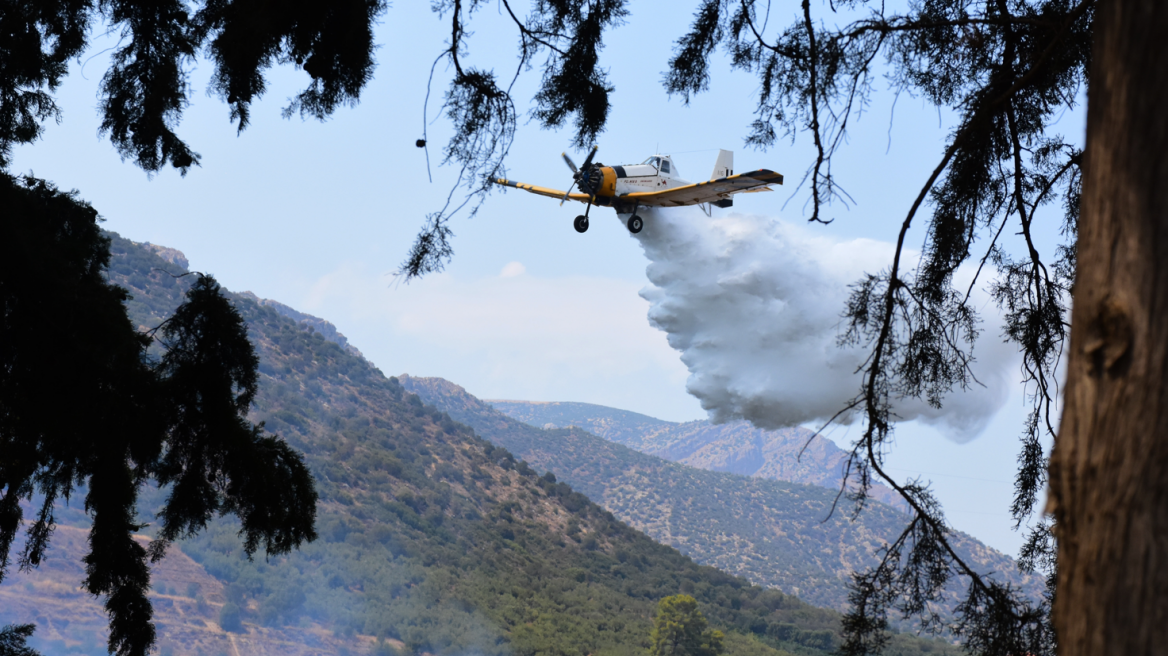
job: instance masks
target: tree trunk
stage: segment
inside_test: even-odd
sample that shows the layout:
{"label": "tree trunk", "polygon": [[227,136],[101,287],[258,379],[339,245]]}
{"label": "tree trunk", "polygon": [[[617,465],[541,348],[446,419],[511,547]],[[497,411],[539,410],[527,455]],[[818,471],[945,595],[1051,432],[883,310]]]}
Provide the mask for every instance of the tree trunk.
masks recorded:
{"label": "tree trunk", "polygon": [[1168,3],[1164,0],[1099,0],[1094,25],[1094,42],[1088,94],[1088,120],[1076,279],[1064,416],[1052,456],[1050,505],[1058,524],[1058,587],[1053,617],[1061,656],[1120,654],[1131,656],[1168,652]]}

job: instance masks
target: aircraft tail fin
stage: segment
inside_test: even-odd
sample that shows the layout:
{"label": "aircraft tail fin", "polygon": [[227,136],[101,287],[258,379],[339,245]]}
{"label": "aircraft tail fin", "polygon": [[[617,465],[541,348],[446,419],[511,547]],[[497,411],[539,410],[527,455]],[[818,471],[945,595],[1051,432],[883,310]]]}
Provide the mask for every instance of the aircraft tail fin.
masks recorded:
{"label": "aircraft tail fin", "polygon": [[711,178],[711,180],[727,177],[733,174],[733,152],[720,149]]}

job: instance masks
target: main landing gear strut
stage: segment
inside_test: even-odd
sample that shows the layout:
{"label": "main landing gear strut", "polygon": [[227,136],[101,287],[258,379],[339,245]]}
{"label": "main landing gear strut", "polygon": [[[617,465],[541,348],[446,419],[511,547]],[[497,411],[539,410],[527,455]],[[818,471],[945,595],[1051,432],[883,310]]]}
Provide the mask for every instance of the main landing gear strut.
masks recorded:
{"label": "main landing gear strut", "polygon": [[632,213],[626,224],[630,233],[635,234],[641,232],[643,225],[643,219],[637,214],[638,206],[634,205]]}
{"label": "main landing gear strut", "polygon": [[586,208],[585,214],[577,216],[573,224],[575,229],[578,233],[582,233],[586,232],[589,226],[589,222],[588,215],[592,206],[592,202],[593,198],[590,198]]}
{"label": "main landing gear strut", "polygon": [[[589,227],[589,219],[588,214],[592,204],[588,204],[585,214],[577,216],[573,223],[574,229],[579,233],[583,233],[587,231]],[[643,228],[643,220],[640,216],[636,214],[636,207],[626,224],[629,231],[633,234],[639,233]]]}

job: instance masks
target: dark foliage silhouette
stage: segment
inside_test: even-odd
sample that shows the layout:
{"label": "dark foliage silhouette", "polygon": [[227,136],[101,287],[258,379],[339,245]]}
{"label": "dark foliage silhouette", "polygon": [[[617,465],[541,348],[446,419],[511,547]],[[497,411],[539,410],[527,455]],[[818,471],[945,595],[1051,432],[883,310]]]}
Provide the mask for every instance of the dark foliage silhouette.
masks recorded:
{"label": "dark foliage silhouette", "polygon": [[[43,180],[2,176],[0,184],[0,304],[0,480],[0,582],[12,559],[11,551],[23,520],[22,500],[41,499],[15,563],[22,569],[36,568],[46,553],[54,527],[54,505],[84,488],[84,506],[92,519],[84,588],[103,597],[110,619],[109,650],[126,655],[146,654],[154,643],[147,560],[162,558],[168,541],[198,531],[218,512],[238,515],[248,554],[262,546],[270,553],[284,553],[314,536],[316,490],[299,454],[244,419],[256,392],[256,359],[241,318],[212,277],[198,274],[179,310],[159,328],[165,353],[159,361],[149,354],[153,332],[139,332],[126,314],[127,291],[106,281],[110,240],[99,231],[97,211],[70,193],[61,193]],[[171,485],[163,510],[161,536],[147,550],[132,538],[143,526],[134,513],[140,487],[147,484]]]}
{"label": "dark foliage silhouette", "polygon": [[16,625],[0,628],[0,656],[37,656],[37,652],[31,648],[27,646],[27,639],[32,636],[35,630],[35,625],[27,624],[23,625]]}
{"label": "dark foliage silhouette", "polygon": [[[703,565],[629,527],[586,496],[589,491],[540,472],[495,440],[495,434],[479,433],[413,393],[300,318],[245,295],[234,297],[260,358],[261,380],[253,412],[303,454],[319,490],[318,540],[282,558],[248,560],[235,517],[214,519],[205,531],[181,543],[181,550],[227,586],[223,600],[238,605],[244,629],[304,629],[306,621],[340,634],[402,640],[408,654],[511,656],[521,654],[644,656],[658,599],[683,591],[697,600],[712,627],[725,632],[726,651],[743,656],[827,656],[839,642],[840,614]],[[179,303],[167,276],[151,272],[163,262],[143,247],[114,236],[110,276],[134,291],[133,322],[170,314]],[[957,654],[950,645],[905,633],[895,636],[887,655]],[[207,607],[201,617],[232,619]]]}
{"label": "dark foliage silhouette", "polygon": [[[939,162],[905,216],[892,266],[858,281],[844,314],[849,326],[842,341],[867,345],[870,354],[863,367],[865,382],[852,404],[863,412],[865,431],[854,445],[848,466],[861,488],[851,496],[859,513],[874,475],[899,492],[914,511],[914,518],[875,569],[856,574],[842,654],[877,653],[884,644],[889,610],[920,617],[929,627],[953,630],[973,653],[1053,653],[1055,640],[1049,624],[1049,605],[1054,592],[1051,532],[1043,520],[1032,530],[1021,563],[1030,569],[1042,568],[1050,583],[1047,600],[1036,606],[969,565],[954,550],[941,506],[923,484],[901,484],[882,468],[893,430],[892,400],[898,397],[922,398],[937,407],[952,388],[978,384],[969,371],[979,328],[969,289],[957,288],[953,275],[965,262],[993,263],[999,272],[991,291],[1006,317],[1006,338],[1018,346],[1033,407],[1024,431],[1013,513],[1019,526],[1030,518],[1047,470],[1041,437],[1055,435],[1051,413],[1057,395],[1055,370],[1065,341],[1078,211],[1081,150],[1054,133],[1053,123],[1075,100],[1086,81],[1094,3],[1090,0],[1025,2],[936,0],[893,13],[855,2],[836,3],[862,15],[840,28],[830,28],[813,17],[809,1],[803,0],[803,18],[769,39],[762,33],[753,0],[729,3],[706,2],[672,62],[666,88],[685,97],[703,90],[709,75],[703,57],[721,43],[732,53],[734,66],[757,74],[760,83],[757,117],[747,141],[765,148],[781,134],[810,131],[818,153],[805,178],[811,194],[812,221],[826,221],[825,206],[841,196],[830,165],[850,125],[871,98],[877,56],[885,58],[893,88],[955,111],[960,117]],[[1062,195],[1064,245],[1043,257],[1031,236],[1036,211]],[[946,627],[929,607],[948,580],[957,575],[970,583],[957,622]],[[902,263],[906,235],[923,205],[931,209],[922,260],[914,270]],[[1022,238],[1023,260],[1014,260],[1003,237],[1007,224]]]}
{"label": "dark foliage silhouette", "polygon": [[346,0],[273,4],[252,0],[207,0],[195,8],[179,1],[141,2],[130,0],[3,0],[0,4],[0,170],[8,167],[12,145],[34,142],[41,132],[41,122],[61,117],[52,95],[67,73],[67,62],[85,53],[89,31],[104,19],[121,38],[100,86],[101,131],[109,136],[123,158],[129,158],[150,173],[170,164],[184,173],[201,159],[176,132],[192,91],[187,81],[197,55],[205,49],[214,63],[212,88],[231,108],[231,117],[241,131],[248,125],[250,104],[266,91],[266,73],[273,65],[291,63],[311,76],[310,85],[289,102],[283,113],[325,119],[339,106],[355,103],[373,71],[373,22],[387,7],[382,0]]}
{"label": "dark foliage silhouette", "polygon": [[[847,308],[845,340],[868,347],[863,383],[850,407],[863,416],[864,431],[853,447],[850,472],[859,484],[853,508],[861,511],[870,481],[879,478],[902,495],[916,517],[877,569],[857,575],[846,653],[867,653],[881,645],[888,612],[915,614],[942,629],[927,608],[946,581],[959,576],[970,584],[965,615],[951,629],[977,652],[1048,654],[1055,648],[1047,619],[1054,592],[1054,526],[1040,518],[1029,534],[1021,561],[1049,576],[1049,597],[1036,607],[970,566],[953,551],[944,514],[925,484],[900,484],[882,467],[896,421],[890,409],[895,398],[909,396],[940,404],[951,389],[977,384],[969,370],[981,334],[969,289],[955,284],[957,268],[970,264],[982,278],[997,269],[990,291],[1007,319],[1005,337],[1019,348],[1031,411],[1023,429],[1013,514],[1019,527],[1033,519],[1035,503],[1048,475],[1043,439],[1054,436],[1057,369],[1066,344],[1072,283],[1076,274],[1082,149],[1056,132],[1057,117],[1076,104],[1088,77],[1097,0],[929,0],[898,9],[860,0],[800,4],[801,13],[791,24],[772,25],[770,4],[752,0],[700,0],[690,31],[680,37],[664,78],[665,89],[685,100],[709,88],[711,53],[723,47],[735,68],[757,76],[756,116],[747,134],[747,144],[766,149],[781,136],[809,135],[817,152],[804,177],[813,221],[828,222],[831,203],[848,201],[831,165],[883,76],[893,92],[913,94],[958,116],[933,169],[905,214],[891,266],[857,282]],[[121,153],[151,172],[169,163],[185,171],[199,157],[174,133],[189,91],[182,73],[200,48],[208,48],[216,65],[214,88],[225,99],[241,129],[247,125],[249,102],[264,92],[264,73],[273,63],[292,62],[312,76],[313,83],[285,111],[320,117],[357,98],[373,67],[371,22],[386,6],[374,1],[283,5],[277,16],[253,1],[205,3],[192,14],[180,3],[87,2],[74,0],[7,1],[0,12],[0,166],[6,166],[12,145],[36,140],[42,122],[59,115],[51,93],[66,73],[65,62],[84,51],[90,21],[102,15],[125,34],[102,84],[103,127]],[[450,217],[470,203],[472,213],[487,193],[486,179],[501,174],[522,110],[510,94],[517,77],[532,69],[543,75],[530,111],[543,127],[572,126],[575,144],[589,146],[606,126],[613,90],[600,63],[605,35],[628,15],[628,0],[536,2],[522,15],[506,0],[496,6],[477,0],[439,0],[433,8],[450,26],[450,37],[437,55],[455,70],[442,107],[455,130],[444,157],[461,171],[445,207],[429,215],[401,270],[407,279],[441,269],[452,255]],[[478,9],[494,6],[513,22],[518,37],[519,65],[506,77],[471,65],[468,29]],[[1061,202],[1063,243],[1043,253],[1034,238],[1034,222],[1047,220],[1055,202]],[[919,265],[904,260],[908,230],[922,222],[928,227]],[[111,339],[110,363],[121,363],[133,345]],[[123,404],[140,404],[153,392],[149,385]],[[1148,12],[1156,3],[1113,0],[1118,3]],[[461,187],[467,193],[463,202],[450,201]]]}
{"label": "dark foliage silhouette", "polygon": [[[1046,483],[1048,455],[1041,442],[1054,434],[1058,365],[1066,343],[1081,181],[1082,149],[1054,131],[1059,115],[1075,105],[1087,81],[1096,0],[932,0],[897,9],[861,0],[844,0],[815,7],[803,0],[795,22],[775,26],[770,4],[749,0],[702,0],[689,30],[678,41],[663,82],[667,91],[686,101],[709,86],[711,54],[721,47],[729,54],[731,67],[757,76],[756,118],[747,135],[748,145],[767,149],[781,136],[809,135],[817,152],[802,181],[810,196],[810,220],[827,223],[832,202],[849,202],[831,167],[854,122],[868,106],[881,76],[888,80],[891,92],[912,94],[959,116],[933,171],[906,212],[891,265],[857,282],[846,309],[843,341],[867,346],[863,385],[847,409],[861,412],[865,430],[853,446],[848,471],[857,484],[853,512],[861,512],[871,483],[877,478],[897,491],[912,509],[914,520],[888,548],[879,567],[856,576],[843,654],[874,653],[885,643],[888,612],[916,615],[930,628],[955,632],[974,653],[1053,653],[1054,639],[1048,620],[1054,589],[1054,532],[1045,518],[1034,523],[1022,553],[1022,565],[1048,576],[1048,598],[1036,606],[962,560],[952,547],[952,530],[926,484],[899,482],[882,468],[895,422],[890,406],[897,397],[916,397],[938,406],[952,389],[978,384],[969,371],[981,322],[969,301],[972,287],[957,287],[957,268],[970,263],[984,280],[996,268],[990,290],[1006,318],[1005,337],[1020,349],[1031,414],[1023,429],[1013,514],[1019,528],[1033,519],[1038,492]],[[588,61],[596,56],[603,38],[574,38],[550,16],[589,16],[603,6],[610,16],[621,16],[627,6],[575,1],[533,8],[526,19],[511,13],[526,57],[531,49],[550,53],[543,80],[554,79],[561,41],[589,47]],[[455,121],[457,141],[485,144],[493,126],[513,126],[515,112],[509,97],[494,102],[509,109],[471,123]],[[402,268],[409,277],[437,269],[451,254],[447,230],[419,240],[409,262],[431,262],[430,266]],[[957,622],[948,625],[929,610],[939,591],[955,576],[967,581],[969,593]],[[1061,199],[1063,244],[1044,254],[1033,239],[1033,222],[1050,220],[1045,207]],[[440,6],[454,18],[449,58],[458,58],[468,22],[479,4],[452,2]],[[505,146],[456,160],[465,170],[489,176],[502,168]],[[923,220],[929,227],[916,268],[903,261],[909,229]],[[542,104],[558,97],[542,91],[535,98],[537,117],[550,115]],[[581,146],[604,127],[602,122],[574,135]],[[462,178],[472,196],[485,192],[476,176]]]}

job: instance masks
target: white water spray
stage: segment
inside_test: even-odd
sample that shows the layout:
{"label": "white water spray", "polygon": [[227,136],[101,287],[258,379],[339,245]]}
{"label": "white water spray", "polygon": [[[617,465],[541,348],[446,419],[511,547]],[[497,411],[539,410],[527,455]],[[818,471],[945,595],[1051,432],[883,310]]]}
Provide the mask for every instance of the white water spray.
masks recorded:
{"label": "white water spray", "polygon": [[[760,428],[773,429],[826,420],[842,409],[860,391],[861,377],[857,370],[867,353],[863,349],[838,347],[837,339],[845,328],[841,317],[851,283],[891,265],[894,245],[866,239],[835,241],[772,218],[741,215],[709,218],[693,208],[644,211],[645,229],[637,236],[650,262],[646,272],[652,285],[640,293],[650,303],[649,322],[665,332],[691,373],[686,387],[718,423],[744,417]],[[1011,347],[1002,344],[1000,321],[992,304],[985,305],[973,371],[982,384],[950,393],[939,410],[913,398],[898,401],[892,409],[900,420],[920,419],[935,425],[950,438],[963,443],[977,436],[1005,401],[1017,360]],[[854,413],[841,418],[846,424],[855,418]]]}

